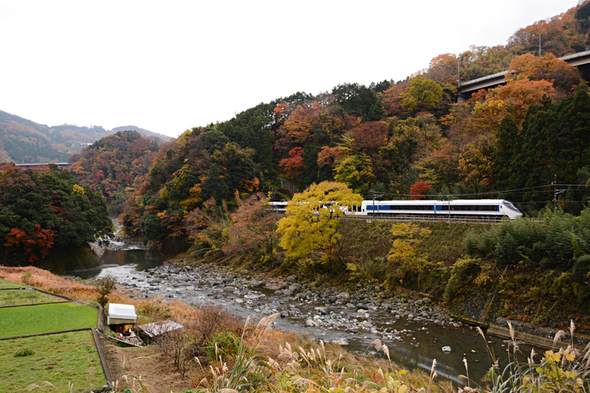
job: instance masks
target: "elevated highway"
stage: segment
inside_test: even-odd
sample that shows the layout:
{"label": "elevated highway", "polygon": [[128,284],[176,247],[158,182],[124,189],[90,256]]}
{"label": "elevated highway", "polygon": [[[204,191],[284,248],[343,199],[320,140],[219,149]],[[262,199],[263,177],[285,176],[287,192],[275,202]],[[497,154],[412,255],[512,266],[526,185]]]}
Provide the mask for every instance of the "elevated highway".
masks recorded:
{"label": "elevated highway", "polygon": [[[461,84],[458,90],[458,101],[460,102],[469,99],[471,95],[481,89],[490,89],[506,83],[506,78],[504,77],[512,71],[508,70],[473,80],[461,83]],[[585,51],[561,57],[559,59],[564,61],[570,65],[578,68],[583,79],[590,80],[590,51]]]}

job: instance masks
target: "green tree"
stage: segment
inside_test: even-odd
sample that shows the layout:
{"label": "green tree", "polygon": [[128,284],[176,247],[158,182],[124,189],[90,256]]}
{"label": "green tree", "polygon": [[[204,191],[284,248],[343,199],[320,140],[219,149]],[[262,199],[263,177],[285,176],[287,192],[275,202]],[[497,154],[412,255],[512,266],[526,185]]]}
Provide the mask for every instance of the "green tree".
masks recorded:
{"label": "green tree", "polygon": [[492,155],[492,162],[490,170],[493,180],[494,189],[499,190],[514,188],[518,188],[515,178],[517,177],[516,169],[519,163],[513,161],[517,156],[519,151],[522,147],[522,142],[519,128],[513,117],[508,113],[501,122],[497,134],[497,140]]}
{"label": "green tree", "polygon": [[410,88],[408,93],[402,93],[403,98],[403,106],[412,111],[428,111],[436,109],[440,104],[443,98],[443,88],[439,83],[422,77],[416,77],[410,81]]}
{"label": "green tree", "polygon": [[331,260],[333,247],[337,243],[340,236],[336,230],[339,223],[338,217],[342,216],[346,210],[352,211],[353,206],[358,206],[362,201],[362,197],[354,193],[343,183],[331,182],[324,182],[317,184],[313,184],[302,193],[295,194],[293,198],[288,204],[286,216],[279,221],[277,231],[281,236],[280,244],[287,252],[287,258],[297,259],[321,255],[321,260],[327,262]]}
{"label": "green tree", "polygon": [[351,84],[341,84],[332,89],[332,93],[335,97],[336,104],[343,109],[345,113],[357,117],[366,117],[377,100],[375,92],[363,85],[353,83]]}
{"label": "green tree", "polygon": [[[60,170],[56,167],[50,168],[49,172],[41,173],[30,170],[23,170],[11,164],[0,164],[0,246],[0,262],[9,265],[25,264],[50,256],[82,247],[87,247],[88,243],[110,235],[112,226],[105,203],[101,195],[87,187],[82,188],[70,172]],[[64,266],[55,266],[57,270]]]}
{"label": "green tree", "polygon": [[225,198],[228,192],[229,188],[224,180],[221,175],[220,169],[216,164],[212,164],[210,168],[208,176],[204,182],[203,181],[202,190],[203,199],[208,200],[206,199],[213,198],[219,202]]}
{"label": "green tree", "polygon": [[364,184],[374,179],[373,170],[369,157],[366,155],[351,155],[341,160],[335,168],[336,173],[334,177],[336,181],[341,182],[355,189],[359,188]]}

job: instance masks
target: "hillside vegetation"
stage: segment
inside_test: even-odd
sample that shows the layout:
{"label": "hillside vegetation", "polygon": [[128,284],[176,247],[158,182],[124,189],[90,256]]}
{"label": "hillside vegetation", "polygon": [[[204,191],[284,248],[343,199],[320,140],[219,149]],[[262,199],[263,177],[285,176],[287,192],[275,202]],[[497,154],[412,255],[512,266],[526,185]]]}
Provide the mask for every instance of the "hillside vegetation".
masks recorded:
{"label": "hillside vegetation", "polygon": [[13,164],[0,164],[0,242],[3,246],[0,250],[0,264],[7,266],[16,266],[29,264],[45,266],[55,271],[63,271],[83,266],[92,262],[96,263],[98,258],[88,258],[88,243],[112,234],[112,223],[108,216],[108,211],[101,195],[87,187],[82,187],[77,180],[70,172],[60,170],[55,166],[45,173],[23,170]]}
{"label": "hillside vegetation", "polygon": [[[517,236],[484,235],[489,242],[480,246],[470,240],[466,249],[458,245],[465,234],[450,227],[441,232],[408,224],[379,228],[390,236],[369,246],[379,247],[379,258],[364,262],[363,249],[372,239],[360,236],[358,245],[344,231],[350,225],[328,221],[296,229],[292,221],[280,223],[264,206],[265,199],[298,201],[300,197],[330,198],[337,189],[350,196],[348,202],[364,199],[423,199],[510,198],[529,217],[537,216],[548,205],[564,214],[580,215],[590,196],[590,97],[587,85],[577,70],[556,57],[586,49],[589,43],[589,4],[588,0],[561,14],[516,31],[506,46],[472,47],[458,56],[447,54],[436,56],[427,68],[402,81],[380,81],[367,86],[354,83],[337,85],[330,91],[314,95],[302,92],[257,105],[226,121],[193,128],[163,146],[132,131],[104,137],[72,158],[72,172],[86,188],[71,184],[62,198],[95,198],[94,190],[101,192],[113,214],[120,212],[126,234],[166,253],[186,252],[187,259],[242,265],[269,271],[285,271],[336,278],[342,282],[381,277],[392,285],[408,286],[443,298],[459,266],[470,266],[471,260],[491,271],[489,280],[504,278],[503,268],[518,274],[518,265],[547,276],[547,286],[561,276],[562,292],[570,285],[577,289],[559,299],[583,301],[586,282],[584,235],[566,225],[568,238],[554,237],[563,243],[569,241],[578,244],[567,262],[549,262],[538,253],[549,253],[551,237],[537,241],[547,246],[513,243]],[[42,220],[26,209],[17,210],[26,202],[14,196],[14,202],[2,208],[6,217],[24,217],[3,224],[5,250],[16,250],[7,239],[9,233],[25,233],[31,241],[57,229],[62,221]],[[457,103],[457,81],[475,78],[510,68],[504,84],[488,91],[478,91],[467,101]],[[64,220],[85,229],[71,235],[81,245],[103,230],[101,209],[99,225],[82,225],[83,220]],[[33,137],[22,142],[44,146],[43,126],[4,116],[12,122],[25,125]],[[60,218],[68,208],[46,199],[35,204],[40,212],[50,209]],[[29,254],[42,257],[50,246],[44,241],[35,253],[22,246],[19,259],[27,260]],[[438,250],[423,251],[429,232],[437,233]],[[22,174],[10,167],[2,174],[10,186]],[[541,33],[545,42],[543,56],[538,56],[536,44]],[[474,288],[488,282],[488,276],[477,274]],[[378,230],[369,229],[363,235],[379,236]],[[50,184],[41,189],[49,191],[62,186]],[[550,287],[539,284],[540,294]],[[32,179],[44,177],[25,172]]]}
{"label": "hillside vegetation", "polygon": [[101,193],[105,200],[111,216],[121,213],[122,204],[129,199],[135,189],[141,186],[142,180],[149,170],[158,151],[163,143],[155,138],[145,138],[136,131],[120,131],[115,134],[102,138],[83,150],[81,154],[73,156],[71,171],[79,179],[81,184]]}
{"label": "hillside vegetation", "polygon": [[125,127],[118,127],[110,131],[99,126],[87,127],[80,127],[72,125],[49,126],[40,124],[5,112],[0,111],[0,162],[13,162],[17,164],[28,163],[48,163],[67,162],[74,155],[80,153],[82,149],[102,138],[120,131],[136,131],[148,137],[158,138],[164,141],[169,141],[169,137],[133,126]]}
{"label": "hillside vegetation", "polygon": [[[558,188],[558,204],[566,212],[579,213],[590,195],[586,186],[590,176],[590,94],[578,71],[555,57],[585,49],[588,42],[589,24],[585,15],[586,1],[562,14],[519,30],[510,38],[507,46],[473,47],[458,56],[445,54],[435,57],[428,68],[403,81],[384,81],[366,86],[358,84],[340,84],[328,92],[313,95],[301,92],[250,108],[227,121],[189,130],[160,150],[141,187],[136,187],[123,212],[124,222],[128,234],[148,241],[163,250],[178,252],[193,246],[211,224],[202,217],[217,209],[232,211],[246,198],[259,191],[276,200],[286,199],[315,183],[334,181],[343,183],[366,199],[471,198],[508,198],[524,212],[533,215],[553,200]],[[461,62],[461,79],[474,78],[510,68],[506,83],[494,89],[478,92],[465,102],[457,102],[457,61]],[[542,33],[546,44],[542,57],[537,56],[535,42]]]}

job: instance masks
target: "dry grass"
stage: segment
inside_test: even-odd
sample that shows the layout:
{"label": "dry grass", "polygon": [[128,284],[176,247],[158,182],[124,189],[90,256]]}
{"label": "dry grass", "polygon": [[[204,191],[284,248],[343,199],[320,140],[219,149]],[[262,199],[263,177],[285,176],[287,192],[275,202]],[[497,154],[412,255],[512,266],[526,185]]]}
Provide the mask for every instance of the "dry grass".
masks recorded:
{"label": "dry grass", "polygon": [[[369,358],[351,353],[336,345],[317,344],[293,333],[287,334],[271,329],[274,316],[263,319],[256,324],[242,321],[215,307],[198,309],[179,301],[165,301],[161,298],[150,301],[134,299],[116,290],[108,296],[112,302],[134,304],[138,313],[138,323],[169,319],[176,321],[187,327],[181,333],[171,337],[169,343],[143,348],[120,348],[106,343],[109,364],[118,383],[117,393],[129,389],[133,392],[167,393],[171,391],[182,392],[191,387],[196,392],[242,391],[248,389],[253,392],[262,391],[285,392],[320,392],[328,391],[353,393],[370,391],[393,392],[415,391],[448,392],[453,390],[451,384],[434,380],[434,372],[431,376],[419,371],[408,372],[387,361]],[[60,277],[34,267],[16,268],[0,267],[0,278],[18,282],[24,274],[30,273],[28,284],[56,293],[91,302],[95,301],[97,293],[94,287],[76,279]],[[204,348],[215,333],[230,331],[240,336],[238,353],[231,359],[223,359],[208,365],[204,353]],[[387,347],[379,343],[377,350],[387,351]]]}
{"label": "dry grass", "polygon": [[96,291],[92,287],[76,281],[75,279],[62,277],[55,275],[45,270],[30,266],[24,267],[6,267],[0,266],[0,278],[18,283],[22,282],[23,276],[28,276],[27,281],[27,285],[43,289],[55,293],[67,296],[81,300],[90,301],[96,296]]}

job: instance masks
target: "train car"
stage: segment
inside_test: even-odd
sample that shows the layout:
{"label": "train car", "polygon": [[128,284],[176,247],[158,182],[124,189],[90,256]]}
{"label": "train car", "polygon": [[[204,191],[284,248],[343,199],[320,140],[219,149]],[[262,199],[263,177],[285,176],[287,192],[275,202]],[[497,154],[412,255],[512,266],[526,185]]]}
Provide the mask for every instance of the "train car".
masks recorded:
{"label": "train car", "polygon": [[429,216],[433,219],[443,219],[478,218],[478,217],[497,220],[507,217],[513,219],[523,215],[510,201],[498,199],[485,199],[483,200],[452,200],[448,201],[428,200],[401,200],[387,201],[367,200],[363,201],[360,211],[354,214],[377,217],[412,216],[422,217]]}
{"label": "train car", "polygon": [[270,210],[282,213],[286,213],[287,206],[288,202],[286,201],[278,201],[276,202],[268,202],[269,208]]}

